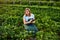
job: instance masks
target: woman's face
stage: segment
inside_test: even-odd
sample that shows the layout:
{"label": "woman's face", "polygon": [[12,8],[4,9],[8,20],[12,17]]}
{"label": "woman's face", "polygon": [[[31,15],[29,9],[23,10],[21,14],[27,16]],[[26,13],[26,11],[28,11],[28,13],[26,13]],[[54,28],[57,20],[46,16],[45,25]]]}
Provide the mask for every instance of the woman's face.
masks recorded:
{"label": "woman's face", "polygon": [[27,15],[31,14],[30,13],[29,10],[26,10],[25,13]]}

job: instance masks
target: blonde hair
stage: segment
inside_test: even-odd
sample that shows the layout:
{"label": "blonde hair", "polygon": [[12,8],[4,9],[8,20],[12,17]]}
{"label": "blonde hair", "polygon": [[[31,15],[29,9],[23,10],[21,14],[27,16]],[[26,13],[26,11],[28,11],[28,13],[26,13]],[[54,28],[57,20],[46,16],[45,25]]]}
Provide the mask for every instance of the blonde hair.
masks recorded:
{"label": "blonde hair", "polygon": [[[27,9],[30,13],[29,12],[29,16],[31,12],[30,9],[31,8],[25,8],[25,12],[24,10],[25,13]],[[24,13],[24,15],[28,16],[27,15],[27,14]]]}

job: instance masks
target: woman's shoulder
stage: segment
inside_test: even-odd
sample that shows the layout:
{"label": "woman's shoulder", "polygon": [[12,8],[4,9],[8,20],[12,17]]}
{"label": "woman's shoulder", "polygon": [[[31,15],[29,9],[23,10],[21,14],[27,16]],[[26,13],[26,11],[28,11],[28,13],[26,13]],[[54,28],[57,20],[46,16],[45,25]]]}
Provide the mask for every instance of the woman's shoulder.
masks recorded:
{"label": "woman's shoulder", "polygon": [[26,17],[24,14],[23,17]]}
{"label": "woman's shoulder", "polygon": [[32,12],[31,15],[34,15]]}
{"label": "woman's shoulder", "polygon": [[31,16],[34,16],[33,12],[32,14],[31,12]]}

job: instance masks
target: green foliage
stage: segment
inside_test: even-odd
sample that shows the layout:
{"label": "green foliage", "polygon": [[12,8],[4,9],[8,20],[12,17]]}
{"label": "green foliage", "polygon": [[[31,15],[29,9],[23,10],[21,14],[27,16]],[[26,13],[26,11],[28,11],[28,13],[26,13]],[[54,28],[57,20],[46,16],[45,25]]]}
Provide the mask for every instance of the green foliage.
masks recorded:
{"label": "green foliage", "polygon": [[0,0],[0,4],[15,4],[28,5],[36,5],[45,6],[43,5],[48,6],[56,6],[60,7],[60,0]]}
{"label": "green foliage", "polygon": [[[24,39],[22,40],[27,39],[30,37],[34,37],[32,36],[33,34],[32,33],[34,32],[30,31],[29,34],[24,28],[23,23],[23,19],[24,9],[27,7],[15,6],[1,6],[0,9],[0,39],[3,40],[11,39],[12,40],[19,40]],[[35,15],[36,21],[35,25],[36,25],[39,31],[36,33],[36,36],[37,40],[59,40],[60,35],[59,37],[60,29],[60,9],[46,8],[32,7],[34,6],[30,7],[28,6],[31,10],[31,12]],[[24,6],[24,5],[23,4],[23,6]]]}

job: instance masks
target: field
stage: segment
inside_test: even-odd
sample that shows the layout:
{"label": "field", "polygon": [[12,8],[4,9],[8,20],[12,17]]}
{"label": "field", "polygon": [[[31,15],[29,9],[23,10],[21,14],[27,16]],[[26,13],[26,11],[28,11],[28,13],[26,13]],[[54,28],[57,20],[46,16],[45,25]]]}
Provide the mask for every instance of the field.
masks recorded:
{"label": "field", "polygon": [[60,7],[60,0],[0,0],[0,4],[15,4],[28,5],[34,5],[45,6],[43,5],[48,6],[55,6]]}
{"label": "field", "polygon": [[24,40],[25,38],[25,40],[29,38],[30,37],[32,37],[32,33],[31,31],[29,35],[28,32],[25,30],[24,29],[22,18],[23,18],[24,10],[26,7],[30,8],[32,13],[35,15],[36,23],[35,24],[37,27],[39,31],[36,33],[36,39],[39,40],[59,40],[60,38],[60,7],[56,7],[46,6],[35,6],[21,5],[12,5],[14,6],[10,5],[6,6],[7,5],[3,6],[0,6],[0,40],[8,40],[6,39],[13,40]]}

